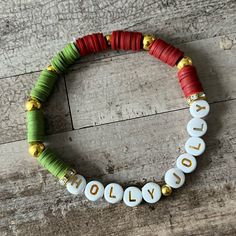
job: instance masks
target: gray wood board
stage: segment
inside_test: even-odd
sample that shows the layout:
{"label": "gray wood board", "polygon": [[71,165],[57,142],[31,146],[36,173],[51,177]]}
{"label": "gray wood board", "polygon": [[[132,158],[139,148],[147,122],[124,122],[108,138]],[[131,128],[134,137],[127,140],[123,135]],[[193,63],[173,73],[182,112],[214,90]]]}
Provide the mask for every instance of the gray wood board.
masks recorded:
{"label": "gray wood board", "polygon": [[[206,236],[236,235],[236,193],[235,189],[236,171],[236,71],[235,67],[236,21],[236,5],[234,0],[215,1],[139,1],[97,1],[53,0],[49,2],[45,0],[26,1],[14,0],[0,3],[0,152],[0,236],[24,235],[81,235],[118,236],[135,235],[181,236],[185,235]],[[115,29],[123,29],[155,34],[179,47],[193,59],[211,105],[211,113],[207,120],[209,127],[209,132],[204,138],[207,144],[207,150],[198,160],[198,169],[192,174],[187,176],[186,184],[169,198],[163,198],[159,203],[152,205],[143,204],[136,208],[128,208],[123,204],[109,205],[103,200],[96,203],[89,202],[84,196],[78,197],[71,196],[48,172],[39,166],[36,160],[27,154],[26,129],[24,103],[41,70],[50,63],[50,59],[69,41],[88,33],[99,32],[108,33]],[[185,127],[190,117],[177,81],[177,70],[170,68],[144,53],[109,52],[81,58],[60,81],[45,108],[47,123],[47,144],[53,147],[60,157],[75,166],[78,171],[89,179],[97,179],[106,184],[113,181],[121,183],[125,187],[129,185],[141,186],[148,181],[156,181],[162,185],[164,172],[174,165],[177,156],[183,152],[184,143],[188,137]]]}

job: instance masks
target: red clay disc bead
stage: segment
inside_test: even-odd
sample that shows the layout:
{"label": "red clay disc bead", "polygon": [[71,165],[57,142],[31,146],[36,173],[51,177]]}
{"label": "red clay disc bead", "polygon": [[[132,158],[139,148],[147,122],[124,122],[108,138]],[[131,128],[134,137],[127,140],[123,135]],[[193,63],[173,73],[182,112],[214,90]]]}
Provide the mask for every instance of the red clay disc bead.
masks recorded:
{"label": "red clay disc bead", "polygon": [[125,33],[124,32],[120,32],[119,42],[120,48],[121,50],[125,50],[125,44],[126,42],[125,37]]}
{"label": "red clay disc bead", "polygon": [[162,40],[155,40],[151,46],[150,47],[149,54],[154,55],[159,59],[159,58],[164,50],[166,46],[167,47],[168,46],[167,43],[166,43]]}
{"label": "red clay disc bead", "polygon": [[116,31],[113,31],[111,35],[111,48],[114,50],[116,50],[116,45],[115,47],[116,43],[115,45],[116,35]]}
{"label": "red clay disc bead", "polygon": [[120,50],[118,49],[125,50],[130,50],[137,51],[141,49],[142,35],[143,34],[138,32],[120,31],[113,31],[111,37],[111,48],[114,50]]}
{"label": "red clay disc bead", "polygon": [[160,39],[156,39],[152,44],[150,47],[149,54],[153,55],[153,56],[167,64],[173,67],[173,65],[174,67],[179,60],[179,59],[183,57],[184,53],[177,48],[176,48],[173,46]]}
{"label": "red clay disc bead", "polygon": [[125,47],[124,50],[130,50],[131,49],[130,44],[130,32],[124,32]]}
{"label": "red clay disc bead", "polygon": [[136,49],[136,34],[131,34],[131,41],[130,46],[131,44],[131,50],[135,51]]}
{"label": "red clay disc bead", "polygon": [[96,33],[94,34],[85,36],[82,38],[78,38],[76,41],[76,45],[79,50],[81,56],[83,56],[92,53],[96,53],[107,49],[107,46],[106,41],[102,33]]}
{"label": "red clay disc bead", "polygon": [[92,40],[94,44],[95,50],[97,52],[101,51],[100,50],[99,40],[97,36],[93,34],[92,36]]}
{"label": "red clay disc bead", "polygon": [[183,92],[186,98],[196,93],[203,92],[203,89],[201,84],[198,78],[197,72],[195,67],[193,66],[185,66],[178,72],[178,76],[179,82],[181,86]]}
{"label": "red clay disc bead", "polygon": [[143,35],[142,37],[142,33],[137,32],[136,35],[136,51],[137,51],[141,50],[142,46],[141,48],[142,39]]}
{"label": "red clay disc bead", "polygon": [[116,44],[116,48],[117,50],[120,49],[120,35],[121,37],[120,31],[117,31],[115,42]]}
{"label": "red clay disc bead", "polygon": [[76,45],[79,50],[80,55],[83,56],[87,54],[87,51],[83,41],[84,40],[80,38],[76,40]]}
{"label": "red clay disc bead", "polygon": [[90,35],[88,35],[84,37],[84,41],[88,52],[94,53],[95,52],[95,48],[94,48],[92,40]]}
{"label": "red clay disc bead", "polygon": [[108,46],[106,40],[103,35],[102,33],[97,33],[97,39],[98,37],[99,44],[102,50],[107,50]]}

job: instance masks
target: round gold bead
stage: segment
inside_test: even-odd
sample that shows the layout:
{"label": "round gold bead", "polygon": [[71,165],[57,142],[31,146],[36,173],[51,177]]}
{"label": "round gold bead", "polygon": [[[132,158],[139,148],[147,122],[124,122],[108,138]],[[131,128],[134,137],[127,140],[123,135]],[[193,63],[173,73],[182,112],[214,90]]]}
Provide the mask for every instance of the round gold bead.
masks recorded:
{"label": "round gold bead", "polygon": [[178,62],[177,67],[180,71],[183,67],[191,65],[189,66],[192,66],[193,65],[192,60],[190,57],[184,56],[186,57],[184,57]]}
{"label": "round gold bead", "polygon": [[50,64],[47,68],[48,71],[54,71],[55,72],[56,71],[54,67],[51,65]]}
{"label": "round gold bead", "polygon": [[29,98],[27,101],[25,106],[27,111],[31,111],[34,110],[39,109],[43,106],[42,105],[36,98]]}
{"label": "round gold bead", "polygon": [[111,45],[111,34],[110,36],[109,34],[105,36],[105,38],[107,42],[108,45]]}
{"label": "round gold bead", "polygon": [[166,196],[170,196],[172,192],[172,188],[168,185],[163,185],[161,189],[163,195]]}
{"label": "round gold bead", "polygon": [[150,35],[144,35],[143,38],[143,49],[148,50],[149,50],[150,45],[154,42],[155,38],[154,36]]}
{"label": "round gold bead", "polygon": [[40,154],[44,151],[45,147],[45,145],[43,143],[38,142],[34,143],[30,144],[30,145],[28,150],[30,154],[34,157],[39,157]]}

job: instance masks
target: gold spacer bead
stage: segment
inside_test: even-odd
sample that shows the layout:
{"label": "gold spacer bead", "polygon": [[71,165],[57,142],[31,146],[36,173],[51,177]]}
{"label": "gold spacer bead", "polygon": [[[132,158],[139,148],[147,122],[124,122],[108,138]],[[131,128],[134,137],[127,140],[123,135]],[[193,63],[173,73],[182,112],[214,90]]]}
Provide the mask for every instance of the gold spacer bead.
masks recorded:
{"label": "gold spacer bead", "polygon": [[170,196],[172,192],[172,188],[168,185],[163,185],[161,189],[163,195],[166,196]]}
{"label": "gold spacer bead", "polygon": [[65,186],[68,181],[74,176],[77,174],[75,170],[73,169],[69,169],[64,176],[60,179],[59,178],[59,183],[63,186]]}
{"label": "gold spacer bead", "polygon": [[111,35],[109,34],[105,36],[105,38],[107,42],[107,43],[110,47],[111,43]]}
{"label": "gold spacer bead", "polygon": [[143,38],[143,43],[142,41],[143,47],[144,50],[149,50],[150,45],[153,43],[156,38],[152,35],[144,35]]}
{"label": "gold spacer bead", "polygon": [[188,66],[192,66],[193,65],[192,60],[190,57],[185,56],[178,62],[177,67],[180,71],[183,67]]}
{"label": "gold spacer bead", "polygon": [[187,98],[187,102],[189,106],[195,101],[198,100],[206,100],[206,96],[204,92],[201,92],[193,94]]}
{"label": "gold spacer bead", "polygon": [[45,145],[44,144],[39,142],[37,142],[30,144],[30,145],[28,150],[30,154],[34,157],[39,157],[42,152],[44,151],[45,147]]}
{"label": "gold spacer bead", "polygon": [[48,71],[51,71],[56,72],[55,68],[51,65],[50,64],[47,68]]}
{"label": "gold spacer bead", "polygon": [[27,111],[38,110],[36,109],[41,109],[42,105],[36,98],[31,97],[31,98],[28,99],[25,106]]}

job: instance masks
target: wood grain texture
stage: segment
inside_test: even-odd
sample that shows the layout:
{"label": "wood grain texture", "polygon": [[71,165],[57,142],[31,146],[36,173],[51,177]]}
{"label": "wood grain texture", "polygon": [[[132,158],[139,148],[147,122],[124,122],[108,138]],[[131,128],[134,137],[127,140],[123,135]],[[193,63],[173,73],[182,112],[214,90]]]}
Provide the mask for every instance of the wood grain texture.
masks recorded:
{"label": "wood grain texture", "polygon": [[42,70],[47,65],[50,58],[69,41],[76,37],[96,31],[109,32],[115,29],[122,29],[139,30],[145,33],[153,33],[171,41],[179,42],[188,41],[236,32],[236,27],[235,25],[236,17],[235,13],[236,5],[234,0],[208,0],[204,1],[200,0],[192,0],[186,1],[180,0],[168,1],[164,0],[160,1],[128,0],[97,1],[55,0],[50,1],[44,0],[35,0],[27,1],[15,0],[9,1],[3,0],[0,5],[0,43],[0,78]]}
{"label": "wood grain texture", "polygon": [[[236,56],[236,5],[234,0],[145,1],[139,0],[98,1],[52,0],[2,0],[0,4],[0,196],[0,236],[54,236],[78,236],[231,236],[236,235],[236,80],[235,60]],[[209,132],[204,138],[207,144],[207,150],[198,160],[198,169],[192,174],[187,176],[187,181],[183,188],[174,192],[172,197],[165,199],[154,205],[143,204],[139,207],[130,209],[122,204],[112,206],[101,200],[96,203],[91,203],[84,197],[74,197],[58,184],[56,180],[42,168],[27,153],[26,133],[24,102],[40,71],[49,64],[50,58],[69,41],[76,37],[99,31],[106,33],[115,29],[139,30],[144,33],[152,33],[174,43],[192,57],[211,104],[211,113],[208,118]],[[156,181],[162,185],[164,171],[173,166],[178,155],[182,153],[184,144],[188,136],[185,127],[190,117],[178,86],[175,69],[169,68],[143,52],[137,53],[109,52],[82,58],[71,69],[60,81],[45,108],[48,120],[48,133],[47,141],[61,158],[74,165],[78,171],[89,179],[97,179],[106,184],[112,181],[121,183],[125,187],[129,185],[141,186],[147,181]]]}
{"label": "wood grain texture", "polygon": [[[29,95],[31,89],[34,85],[40,73],[31,73],[27,74],[3,79],[0,80],[0,115],[1,119],[0,134],[0,143],[12,142],[14,141],[21,140],[26,138],[26,122],[25,103]],[[55,133],[72,130],[71,119],[68,106],[68,102],[66,92],[64,80],[63,78],[59,78],[53,94],[50,98],[50,100],[44,108],[46,114],[47,124],[47,133]]]}
{"label": "wood grain texture", "polygon": [[[175,89],[178,85],[176,74],[176,69],[170,68],[143,52],[132,54],[112,54],[108,52],[97,57],[93,56],[82,60],[80,64],[75,65],[66,76],[66,81],[69,93],[68,95],[73,119],[73,124],[75,128],[81,128],[150,115],[171,110],[181,109],[187,106],[183,98],[180,89]],[[199,75],[206,91],[210,102],[221,101],[234,98],[236,97],[236,71],[234,65],[236,57],[234,44],[235,38],[235,33],[227,36],[193,42],[179,45],[185,52],[192,57],[198,69]],[[30,90],[38,77],[39,72],[7,78],[0,80],[0,98],[1,130],[0,143],[9,142],[24,139],[26,134],[26,130],[24,110],[24,104]],[[48,133],[67,131],[72,129],[65,86],[63,79],[57,86],[47,106],[46,111],[48,122]],[[221,49],[224,46],[229,48],[226,50]]]}
{"label": "wood grain texture", "polygon": [[[184,109],[187,105],[183,96],[178,81],[176,68],[171,68],[160,62],[146,52],[126,54],[118,54],[108,58],[97,58],[93,60],[84,61],[73,67],[66,77],[70,105],[73,121],[74,128],[80,128],[97,125],[134,118],[146,116],[177,109]],[[192,58],[210,102],[223,101],[229,99],[236,98],[236,69],[234,65],[236,60],[236,47],[232,47],[236,35],[233,34],[228,36],[196,41],[179,45],[184,52]],[[222,50],[222,45],[226,45],[225,37],[229,40],[232,40],[231,48],[227,50]]]}
{"label": "wood grain texture", "polygon": [[[152,206],[145,204],[137,208],[130,209],[120,204],[111,207],[103,200],[96,203],[91,203],[83,197],[73,197],[57,184],[55,179],[44,170],[38,166],[34,159],[27,156],[25,150],[27,146],[26,141],[0,145],[1,160],[0,171],[0,204],[1,208],[0,227],[1,235],[123,235],[234,235],[236,231],[235,225],[236,203],[235,185],[236,175],[236,135],[236,100],[213,104],[211,114],[208,119],[209,131],[205,139],[207,143],[207,151],[198,160],[198,169],[192,174],[187,176],[187,183],[171,197]],[[188,111],[186,109],[102,126],[83,129],[50,136],[48,140],[62,157],[68,161],[75,164],[77,170],[89,178],[95,178],[101,180],[105,184],[111,181],[121,182],[123,186],[133,184],[142,186],[144,182],[154,180],[161,182],[164,171],[174,164],[177,156],[183,152],[182,148],[187,135],[183,127],[189,119]]]}

